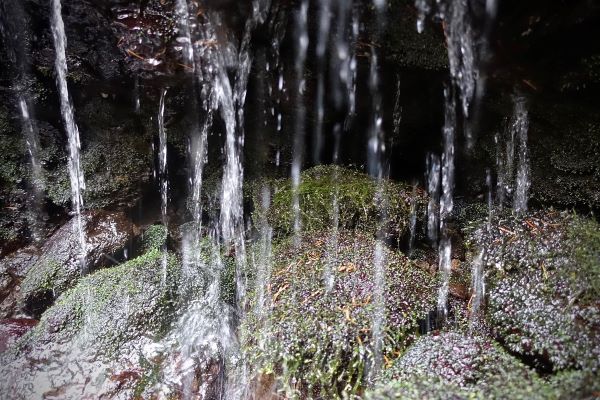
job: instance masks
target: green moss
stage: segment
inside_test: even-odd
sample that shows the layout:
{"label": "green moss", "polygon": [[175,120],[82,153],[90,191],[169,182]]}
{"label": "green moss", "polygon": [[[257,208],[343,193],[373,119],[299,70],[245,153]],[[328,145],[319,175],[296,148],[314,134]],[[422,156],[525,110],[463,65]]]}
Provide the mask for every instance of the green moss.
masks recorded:
{"label": "green moss", "polygon": [[[382,231],[393,237],[397,237],[403,234],[408,226],[411,199],[413,188],[409,185],[387,181],[383,183],[382,196],[378,196],[378,186],[377,181],[362,173],[348,169],[330,165],[314,167],[301,173],[301,182],[298,189],[302,230],[307,233],[328,228],[333,225],[334,215],[333,200],[336,194],[339,211],[339,227],[346,229],[358,229],[373,234]],[[293,232],[294,216],[292,205],[294,191],[289,180],[272,182],[275,187],[271,206],[266,215],[268,222],[278,234],[288,234]],[[254,205],[260,205],[260,195],[257,191],[254,196]],[[262,220],[258,206],[253,219],[257,221]],[[424,206],[424,197],[420,192],[418,199],[418,206]],[[379,222],[382,218],[387,222],[382,226]],[[385,216],[380,212],[385,208]]]}
{"label": "green moss", "polygon": [[[419,339],[382,377],[379,384],[364,397],[371,400],[402,399],[506,399],[527,400],[531,399],[548,400],[579,398],[586,398],[582,394],[591,394],[599,385],[591,383],[596,375],[587,372],[564,373],[546,380],[541,378],[534,372],[509,355],[498,345],[486,338],[455,332],[449,332],[434,336],[429,336]],[[586,389],[585,384],[591,384]]]}
{"label": "green moss", "polygon": [[[136,135],[119,133],[102,138],[84,147],[81,157],[81,161],[86,181],[86,189],[84,193],[84,201],[87,207],[99,208],[111,205],[130,205],[139,195],[140,185],[149,180],[151,175],[152,154],[148,142],[142,144]],[[47,171],[47,192],[49,198],[56,204],[66,206],[70,200],[70,182],[67,167]]]}
{"label": "green moss", "polygon": [[152,225],[146,229],[142,235],[142,251],[147,251],[162,248],[167,242],[168,235],[168,231],[166,227],[162,225]]}
{"label": "green moss", "polygon": [[[166,272],[162,268],[163,253],[155,249],[139,257],[113,268],[101,270],[81,279],[78,285],[63,294],[54,306],[46,311],[37,327],[20,340],[17,347],[21,352],[47,345],[59,347],[68,344],[90,346],[98,356],[115,358],[119,355],[118,351],[125,343],[138,337],[143,333],[158,335],[168,323],[175,303],[174,294],[178,280],[179,269],[177,258],[168,254]],[[167,278],[163,282],[163,273]]]}
{"label": "green moss", "polygon": [[569,225],[567,229],[567,237],[572,250],[573,259],[578,268],[569,274],[572,287],[577,287],[583,301],[594,301],[600,298],[600,226],[595,220],[579,217],[575,217]]}
{"label": "green moss", "polygon": [[[373,359],[373,349],[371,322],[377,306],[374,296],[374,272],[375,242],[369,235],[356,231],[341,231],[337,239],[337,253],[331,249],[331,235],[327,232],[313,232],[297,249],[290,238],[274,245],[271,281],[251,290],[250,303],[256,312],[249,314],[242,328],[243,344],[256,371],[268,375],[273,375],[280,389],[290,398],[327,398],[334,399],[359,393],[364,389],[366,372]],[[388,361],[407,345],[418,328],[418,321],[434,308],[437,291],[437,279],[413,265],[406,257],[387,249],[382,245],[381,249],[385,268],[384,307],[385,318],[383,353]],[[330,290],[325,283],[328,276],[334,277]],[[267,300],[262,306],[258,301],[262,298]]]}
{"label": "green moss", "polygon": [[575,368],[597,369],[600,358],[600,334],[597,328],[600,323],[600,313],[596,305],[598,298],[597,286],[598,278],[598,226],[596,222],[566,212],[560,213],[551,210],[530,213],[522,217],[504,217],[495,221],[489,230],[486,222],[482,222],[480,228],[472,232],[469,239],[473,249],[486,248],[484,263],[487,274],[487,298],[486,317],[494,333],[511,351],[536,359],[557,371]]}

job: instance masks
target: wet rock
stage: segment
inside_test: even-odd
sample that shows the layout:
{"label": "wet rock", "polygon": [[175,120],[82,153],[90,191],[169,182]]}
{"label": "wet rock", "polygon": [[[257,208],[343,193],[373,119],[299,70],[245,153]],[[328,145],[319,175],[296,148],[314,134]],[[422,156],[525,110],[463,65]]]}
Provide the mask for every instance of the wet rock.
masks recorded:
{"label": "wet rock", "polygon": [[[312,232],[296,249],[292,240],[288,239],[274,245],[271,281],[251,290],[250,299],[252,310],[242,327],[243,343],[254,371],[271,376],[276,380],[278,388],[289,396],[335,398],[357,393],[363,385],[367,367],[373,360],[372,324],[374,311],[378,306],[374,293],[374,262],[376,241],[367,234],[357,231],[341,231],[337,237],[338,253],[331,249],[332,237],[330,231]],[[420,269],[400,253],[392,251],[381,245],[381,252],[384,268],[383,290],[385,317],[383,353],[386,358],[393,358],[396,351],[402,351],[418,328],[418,321],[425,318],[430,310],[435,309],[437,294],[437,281],[435,277]]]}
{"label": "wet rock", "polygon": [[16,341],[19,338],[37,325],[38,321],[33,319],[24,319],[22,318],[18,319],[0,319],[0,353],[4,352],[12,346]]}
{"label": "wet rock", "polygon": [[9,318],[14,316],[18,311],[18,302],[21,282],[24,278],[32,265],[36,262],[39,256],[39,250],[34,247],[28,247],[17,251],[1,259],[0,260],[0,318]]}
{"label": "wet rock", "polygon": [[[76,286],[63,294],[54,306],[45,312],[38,325],[19,340],[12,349],[0,355],[2,376],[10,378],[0,381],[0,391],[14,393],[16,398],[29,398],[55,395],[65,399],[92,398],[134,398],[136,379],[148,364],[149,350],[167,331],[177,302],[176,291],[180,268],[175,257],[153,249],[144,255],[113,268],[104,269],[82,278]],[[162,264],[166,256],[166,267]]]}
{"label": "wet rock", "polygon": [[481,336],[472,336],[466,333],[450,331],[441,334],[422,337],[407,350],[381,377],[379,387],[367,394],[366,399],[418,399],[422,398],[441,399],[557,399],[559,392],[538,377],[536,373],[505,352],[498,344]]}
{"label": "wet rock", "polygon": [[489,231],[484,224],[470,235],[470,242],[473,249],[486,248],[484,259],[488,294],[486,315],[495,335],[511,351],[521,355],[537,368],[554,370],[575,369],[597,370],[600,358],[600,314],[598,304],[600,297],[600,278],[598,266],[598,254],[600,243],[598,222],[568,213],[549,211],[531,213],[523,217],[506,217],[495,220]]}
{"label": "wet rock", "polygon": [[[321,230],[332,226],[334,219],[333,199],[337,189],[339,213],[339,227],[345,229],[359,229],[374,235],[381,232],[388,237],[397,239],[408,230],[411,200],[413,192],[412,186],[387,180],[383,182],[383,196],[377,196],[377,181],[365,174],[354,170],[329,165],[314,167],[303,172],[298,190],[300,205],[300,214],[302,230],[308,232]],[[294,225],[294,214],[292,206],[293,190],[290,180],[274,182],[274,192],[271,206],[267,213],[266,218],[275,231],[280,234],[292,233]],[[417,191],[417,208],[425,207],[425,194],[421,191]],[[260,204],[260,192],[255,194],[255,206]],[[386,212],[385,217],[380,213],[384,203]],[[258,210],[254,218],[257,222],[260,218]],[[378,222],[384,217],[384,225]],[[423,215],[420,211],[416,215]]]}
{"label": "wet rock", "polygon": [[[40,249],[40,257],[31,267],[22,283],[21,290],[21,295],[25,310],[37,316],[67,289],[74,286],[81,276],[80,254],[79,241],[75,217],[59,229]],[[122,212],[91,211],[84,214],[84,219],[87,242],[86,267],[89,272],[101,267],[115,265],[122,256],[122,252],[134,234],[136,228]]]}
{"label": "wet rock", "polygon": [[446,332],[438,335],[429,335],[421,338],[410,347],[393,365],[385,374],[386,378],[397,379],[410,375],[434,377],[440,377],[448,383],[463,387],[474,385],[481,385],[508,373],[512,377],[535,378],[535,372],[523,365],[516,359],[506,353],[500,346],[485,338],[477,336],[471,336],[458,332]]}

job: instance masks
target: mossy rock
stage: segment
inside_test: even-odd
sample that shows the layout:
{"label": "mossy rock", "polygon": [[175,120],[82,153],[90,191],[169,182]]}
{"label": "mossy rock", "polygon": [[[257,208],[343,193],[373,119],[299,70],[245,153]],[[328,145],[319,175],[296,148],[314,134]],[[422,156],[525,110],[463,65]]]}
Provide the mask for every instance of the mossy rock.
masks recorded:
{"label": "mossy rock", "polygon": [[[333,202],[336,193],[339,212],[339,229],[357,229],[372,234],[383,233],[389,237],[399,238],[408,229],[413,187],[405,184],[384,180],[381,186],[382,195],[378,196],[378,182],[364,173],[332,165],[314,167],[303,172],[298,190],[300,206],[301,229],[305,232],[314,232],[332,227],[335,216]],[[267,212],[266,219],[278,235],[292,234],[294,225],[294,214],[292,206],[294,191],[290,180],[278,180],[271,183],[274,187],[271,207]],[[254,216],[255,221],[261,220],[260,203],[260,190],[254,193],[254,202],[256,209]],[[417,195],[417,207],[425,207],[425,197],[420,190]],[[385,224],[380,223],[383,219]]]}
{"label": "mossy rock", "polygon": [[474,387],[466,388],[450,383],[441,376],[434,377],[427,375],[423,376],[413,375],[394,381],[379,384],[365,394],[364,399],[369,400],[483,400],[493,399],[502,400],[506,399],[523,400],[557,400],[590,399],[597,398],[599,387],[598,376],[580,371],[574,371],[557,375],[547,380],[537,379],[530,381],[521,379],[505,380],[496,379],[493,386],[488,385],[482,388]]}
{"label": "mossy rock", "polygon": [[461,332],[451,332],[435,335],[431,335],[421,338],[406,351],[382,377],[376,388],[367,394],[366,398],[370,400],[403,399],[507,399],[530,400],[585,398],[593,393],[598,384],[590,384],[594,377],[594,373],[584,372],[570,372],[546,378],[539,377],[536,372],[527,367],[507,353],[496,343],[482,336],[474,336]]}
{"label": "mossy rock", "polygon": [[397,380],[405,377],[414,376],[441,377],[448,383],[463,388],[484,385],[491,380],[495,380],[501,375],[508,379],[522,378],[535,379],[536,373],[505,352],[499,345],[484,337],[456,331],[451,331],[438,334],[432,334],[422,337],[411,346],[383,375],[388,379]]}
{"label": "mossy rock", "polygon": [[168,229],[163,225],[156,224],[150,226],[142,233],[141,238],[141,252],[149,251],[155,249],[160,249],[167,244],[168,236]]}
{"label": "mossy rock", "polygon": [[369,400],[420,400],[424,399],[431,400],[474,400],[478,398],[470,391],[453,384],[449,383],[440,377],[422,376],[410,376],[401,380],[388,382],[384,384],[378,384],[372,389],[366,392],[364,399]]}
{"label": "mossy rock", "polygon": [[600,363],[600,312],[598,306],[600,299],[599,285],[600,281],[600,246],[599,227],[596,221],[565,212],[542,211],[531,213],[523,217],[508,217],[496,219],[489,230],[485,221],[475,230],[470,233],[470,247],[474,250],[485,248],[484,262],[488,289],[486,316],[494,333],[511,351],[533,359],[539,364],[555,371],[574,368],[578,369],[597,370]]}
{"label": "mossy rock", "polygon": [[[435,277],[417,267],[403,255],[390,250],[367,234],[357,231],[340,231],[335,241],[330,231],[313,232],[297,248],[292,238],[274,245],[271,277],[269,282],[252,290],[250,294],[250,304],[253,310],[242,325],[243,344],[252,365],[264,375],[273,376],[279,389],[291,398],[338,398],[359,393],[364,387],[368,368],[374,361],[374,345],[372,339],[372,322],[377,310],[383,314],[383,360],[392,358],[408,344],[420,323],[436,306],[437,282]],[[374,266],[376,254],[382,258],[383,304],[377,301]],[[267,299],[263,305],[259,304],[260,299]],[[337,250],[331,245],[335,242]]]}
{"label": "mossy rock", "polygon": [[[73,218],[50,237],[40,250],[40,257],[29,270],[21,286],[21,296],[24,307],[31,313],[38,316],[43,311],[62,293],[69,288],[73,287],[82,276],[82,266],[80,260],[80,249],[76,218]],[[134,227],[124,214],[116,212],[112,213],[101,211],[91,211],[83,214],[86,237],[87,249],[85,270],[90,271],[105,266],[113,264],[114,257],[119,257],[119,253],[127,246],[134,232]]]}
{"label": "mossy rock", "polygon": [[[83,193],[85,207],[96,208],[111,206],[130,206],[140,197],[144,185],[150,181],[152,174],[152,152],[149,141],[145,143],[133,133],[120,133],[110,134],[85,146],[81,154],[81,162],[87,189]],[[70,182],[66,166],[47,172],[47,195],[54,204],[67,207],[71,198]]]}
{"label": "mossy rock", "polygon": [[0,387],[3,393],[15,393],[17,398],[28,398],[60,393],[61,398],[101,397],[99,394],[122,387],[122,374],[129,370],[129,379],[134,379],[144,357],[142,348],[161,339],[167,331],[177,304],[176,289],[179,282],[180,266],[175,256],[154,249],[144,255],[113,268],[102,270],[85,277],[73,288],[64,293],[53,307],[47,310],[36,327],[20,339],[14,348],[1,355],[3,376],[12,378],[0,381]]}

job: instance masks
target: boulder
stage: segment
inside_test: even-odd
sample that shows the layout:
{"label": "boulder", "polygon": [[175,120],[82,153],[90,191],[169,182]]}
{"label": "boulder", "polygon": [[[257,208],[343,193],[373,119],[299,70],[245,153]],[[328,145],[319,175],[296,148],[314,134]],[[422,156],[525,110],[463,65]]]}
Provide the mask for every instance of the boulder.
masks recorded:
{"label": "boulder", "polygon": [[583,369],[594,371],[598,369],[600,357],[600,273],[598,256],[600,249],[599,225],[596,221],[565,212],[541,211],[530,213],[522,217],[498,216],[488,230],[486,222],[469,234],[469,246],[476,252],[484,248],[484,261],[488,291],[486,316],[494,334],[509,350],[527,358],[532,365],[546,370]]}
{"label": "boulder", "polygon": [[101,270],[82,278],[75,287],[66,291],[55,304],[44,313],[38,325],[16,342],[12,348],[0,356],[2,367],[2,376],[10,378],[0,381],[0,392],[5,393],[14,393],[14,398],[50,397],[55,396],[65,399],[92,398],[134,398],[135,388],[148,362],[151,347],[165,335],[168,330],[177,302],[176,292],[180,269],[176,257],[154,249],[143,255],[116,267]]}
{"label": "boulder", "polygon": [[[332,165],[314,167],[302,172],[298,192],[300,207],[301,228],[305,233],[326,229],[333,225],[335,215],[333,203],[334,197],[337,193],[339,229],[358,229],[373,235],[380,233],[397,239],[407,231],[409,224],[410,208],[413,195],[413,186],[384,179],[381,185],[381,196],[378,195],[378,182],[364,173]],[[291,180],[279,180],[274,182],[272,205],[266,213],[267,220],[277,234],[288,234],[294,231],[294,214],[292,204],[294,194]],[[415,195],[418,208],[425,207],[425,195],[420,189]],[[256,221],[260,221],[260,191],[254,195],[257,210],[254,217]],[[385,209],[385,215],[380,211]],[[380,223],[382,218],[386,223]],[[416,215],[423,215],[420,211]]]}
{"label": "boulder", "polygon": [[[73,218],[53,234],[40,249],[40,257],[31,267],[21,285],[21,295],[25,310],[35,315],[39,314],[68,288],[73,287],[82,276],[82,267],[80,261],[80,250],[76,219]],[[134,235],[136,229],[123,212],[90,211],[83,214],[83,219],[85,227],[87,248],[85,269],[89,272],[101,267],[115,265],[122,256],[122,252]]]}

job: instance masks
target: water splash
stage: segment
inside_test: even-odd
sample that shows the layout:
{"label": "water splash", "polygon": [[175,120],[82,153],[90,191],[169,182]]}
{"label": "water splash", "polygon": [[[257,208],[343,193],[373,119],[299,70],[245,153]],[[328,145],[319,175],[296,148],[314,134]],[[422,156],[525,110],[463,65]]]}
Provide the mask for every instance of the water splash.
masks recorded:
{"label": "water splash", "polygon": [[81,147],[79,131],[75,121],[73,108],[71,104],[67,83],[67,75],[68,71],[66,55],[66,47],[67,45],[60,0],[52,0],[52,9],[51,28],[56,55],[55,56],[55,63],[56,79],[59,92],[61,112],[67,133],[68,137],[69,151],[69,158],[68,167],[71,186],[71,197],[73,210],[77,223],[77,227],[80,250],[80,261],[82,274],[87,273],[86,260],[86,239],[84,223],[82,216],[82,212],[84,207],[83,198],[83,192],[85,189],[85,183],[83,170],[81,165],[80,156]]}

